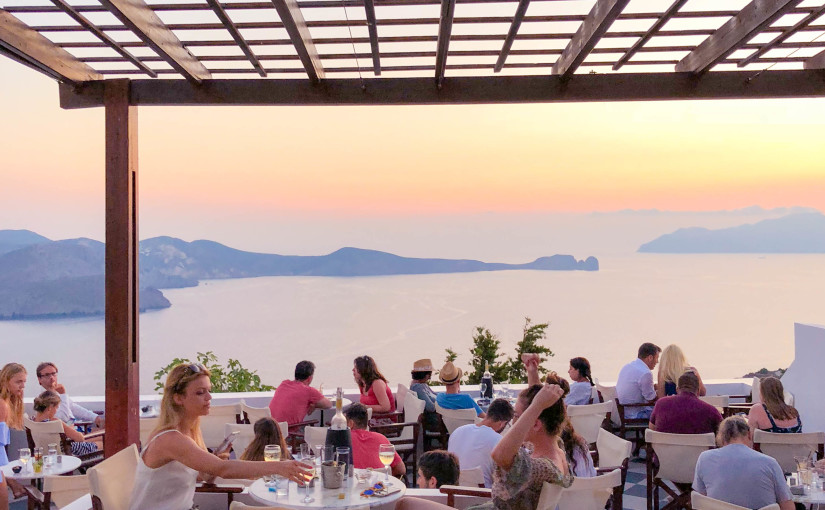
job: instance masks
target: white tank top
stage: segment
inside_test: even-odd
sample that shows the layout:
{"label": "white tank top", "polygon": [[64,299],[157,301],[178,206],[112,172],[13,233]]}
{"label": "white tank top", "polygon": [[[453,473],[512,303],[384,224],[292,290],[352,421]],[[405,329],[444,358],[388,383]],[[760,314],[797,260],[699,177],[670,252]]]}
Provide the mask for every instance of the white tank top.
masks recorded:
{"label": "white tank top", "polygon": [[187,510],[192,509],[198,472],[177,461],[172,461],[158,468],[153,469],[145,465],[143,457],[151,443],[160,436],[169,432],[179,432],[172,429],[161,432],[153,437],[143,449],[141,456],[136,468],[135,481],[131,499],[130,510]]}

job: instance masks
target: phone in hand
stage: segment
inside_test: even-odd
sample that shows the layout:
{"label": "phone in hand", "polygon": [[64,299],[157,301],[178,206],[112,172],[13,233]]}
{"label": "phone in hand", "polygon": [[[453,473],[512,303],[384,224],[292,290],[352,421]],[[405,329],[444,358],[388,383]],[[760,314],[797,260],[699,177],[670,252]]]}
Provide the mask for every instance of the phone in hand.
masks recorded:
{"label": "phone in hand", "polygon": [[236,437],[240,432],[236,430],[227,435],[219,447],[215,450],[215,454],[219,454],[227,451]]}

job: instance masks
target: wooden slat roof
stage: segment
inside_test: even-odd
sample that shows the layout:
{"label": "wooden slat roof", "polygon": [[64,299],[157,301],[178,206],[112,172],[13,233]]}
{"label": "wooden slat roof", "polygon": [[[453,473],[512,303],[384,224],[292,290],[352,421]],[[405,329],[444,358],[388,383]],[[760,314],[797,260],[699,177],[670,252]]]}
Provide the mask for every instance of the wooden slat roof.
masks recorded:
{"label": "wooden slat roof", "polygon": [[[524,77],[512,83],[535,83],[526,77],[544,76],[569,88],[577,75],[620,75],[629,88],[642,83],[652,75],[671,75],[674,84],[690,77],[697,82],[714,73],[739,71],[748,80],[767,74],[784,73],[782,84],[790,78],[806,81],[799,89],[776,90],[776,96],[808,96],[825,63],[825,0],[279,0],[0,0],[0,53],[45,73],[75,90],[83,83],[118,77],[158,83],[158,89],[172,90],[166,81],[185,80],[193,87],[222,82],[227,86],[240,80],[295,81],[293,87],[351,83],[362,89],[388,86],[386,81],[430,78],[438,91],[449,84],[486,79],[485,87],[495,87],[502,77]],[[629,96],[619,91],[616,98]]]}

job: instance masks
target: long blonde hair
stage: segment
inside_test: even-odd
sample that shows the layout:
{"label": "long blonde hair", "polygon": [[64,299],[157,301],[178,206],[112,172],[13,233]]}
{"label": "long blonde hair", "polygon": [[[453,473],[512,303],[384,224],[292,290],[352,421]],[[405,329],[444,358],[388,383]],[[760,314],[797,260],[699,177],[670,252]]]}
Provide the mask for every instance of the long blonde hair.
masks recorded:
{"label": "long blonde hair", "polygon": [[797,410],[784,402],[784,389],[781,382],[778,378],[770,376],[760,381],[759,389],[763,403],[772,417],[777,420],[785,420],[796,419],[799,415]]}
{"label": "long blonde hair", "polygon": [[25,367],[17,363],[8,363],[0,371],[0,398],[7,403],[10,411],[6,419],[6,423],[10,428],[18,430],[23,430],[23,418],[24,410],[23,399],[17,395],[10,392],[9,384],[11,379],[20,373],[28,374]]}
{"label": "long blonde hair", "polygon": [[661,354],[659,371],[664,381],[677,383],[679,378],[686,370],[689,366],[685,356],[681,349],[676,344],[672,344],[665,347]]}
{"label": "long blonde hair", "polygon": [[[210,372],[200,364],[179,364],[170,371],[165,383],[163,396],[161,400],[159,422],[153,433],[153,435],[165,430],[178,429],[183,417],[183,408],[174,401],[174,395],[184,395],[189,384],[201,377],[210,377]],[[206,449],[200,428],[200,416],[194,421],[190,430],[182,432],[190,436],[201,448]]]}

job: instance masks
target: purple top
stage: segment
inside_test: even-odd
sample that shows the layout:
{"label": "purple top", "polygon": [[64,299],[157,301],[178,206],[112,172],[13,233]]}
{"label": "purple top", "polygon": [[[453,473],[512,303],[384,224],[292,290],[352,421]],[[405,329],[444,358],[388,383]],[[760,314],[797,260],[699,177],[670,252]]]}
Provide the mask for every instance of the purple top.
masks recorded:
{"label": "purple top", "polygon": [[715,433],[722,420],[722,416],[715,407],[699,399],[695,394],[688,392],[683,392],[676,395],[661,398],[656,403],[649,421],[654,424],[656,431],[668,433],[689,434]]}

